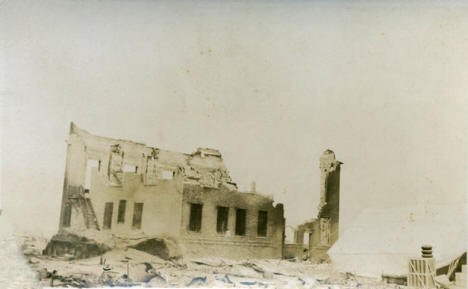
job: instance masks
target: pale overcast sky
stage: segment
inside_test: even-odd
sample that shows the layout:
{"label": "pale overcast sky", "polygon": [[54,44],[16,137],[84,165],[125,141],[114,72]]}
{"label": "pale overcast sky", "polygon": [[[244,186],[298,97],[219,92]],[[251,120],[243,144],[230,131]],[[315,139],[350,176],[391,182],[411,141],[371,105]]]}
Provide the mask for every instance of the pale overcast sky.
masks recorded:
{"label": "pale overcast sky", "polygon": [[341,182],[341,220],[343,229],[365,207],[466,202],[468,55],[468,6],[447,1],[402,3],[326,1],[188,2],[150,1],[2,1],[0,16],[1,63],[4,69],[2,92],[2,208],[21,231],[53,233],[57,230],[64,171],[67,133],[71,121],[94,134],[129,139],[165,149],[190,153],[198,147],[211,147],[220,149],[233,178],[242,190],[249,190],[251,180],[257,181],[257,190],[274,195],[285,204],[287,224],[295,225],[315,216],[319,198],[319,157],[326,148],[332,149],[343,163]]}

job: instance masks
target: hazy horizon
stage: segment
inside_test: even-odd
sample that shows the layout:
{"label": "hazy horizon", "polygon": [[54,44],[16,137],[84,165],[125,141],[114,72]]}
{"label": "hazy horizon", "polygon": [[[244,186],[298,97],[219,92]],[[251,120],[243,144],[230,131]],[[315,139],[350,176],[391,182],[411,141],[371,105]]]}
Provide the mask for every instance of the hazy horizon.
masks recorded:
{"label": "hazy horizon", "polygon": [[341,230],[366,207],[454,204],[466,203],[466,189],[468,58],[468,8],[460,2],[424,2],[384,4],[357,2],[231,2],[73,1],[4,1],[1,8],[0,32],[3,73],[2,100],[2,188],[0,205],[19,231],[53,234],[57,230],[63,182],[67,136],[71,120],[92,134],[127,139],[170,150],[191,153],[199,146],[219,149],[234,181],[241,190],[248,190],[255,179],[258,191],[269,194],[285,204],[287,224],[294,226],[316,216],[320,190],[319,158],[324,150],[331,149],[343,163],[341,177]]}

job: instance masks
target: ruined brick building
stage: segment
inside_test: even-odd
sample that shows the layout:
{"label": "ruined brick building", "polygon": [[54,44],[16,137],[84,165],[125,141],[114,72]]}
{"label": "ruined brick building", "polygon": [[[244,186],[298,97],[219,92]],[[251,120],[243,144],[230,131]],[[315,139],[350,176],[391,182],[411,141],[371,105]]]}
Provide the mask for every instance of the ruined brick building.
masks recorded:
{"label": "ruined brick building", "polygon": [[211,255],[229,258],[281,258],[285,222],[282,203],[274,206],[272,198],[254,192],[239,192],[236,185],[232,180],[225,166],[220,152],[214,149],[200,148],[190,154],[168,151],[127,140],[115,139],[93,135],[71,123],[69,138],[67,144],[67,159],[60,217],[59,232],[68,232],[80,235],[88,235],[92,232],[107,233],[122,237],[143,236],[167,236],[177,241],[184,255],[207,256]]}
{"label": "ruined brick building", "polygon": [[313,261],[322,261],[328,259],[327,252],[338,239],[339,227],[340,176],[342,162],[336,160],[334,152],[330,150],[326,150],[322,155],[320,159],[321,180],[320,189],[320,200],[317,217],[310,221],[300,225],[296,228],[295,235],[295,243],[298,245],[296,249],[296,256],[301,259],[303,258],[303,250],[304,234],[308,234],[308,242],[307,246],[308,256]]}

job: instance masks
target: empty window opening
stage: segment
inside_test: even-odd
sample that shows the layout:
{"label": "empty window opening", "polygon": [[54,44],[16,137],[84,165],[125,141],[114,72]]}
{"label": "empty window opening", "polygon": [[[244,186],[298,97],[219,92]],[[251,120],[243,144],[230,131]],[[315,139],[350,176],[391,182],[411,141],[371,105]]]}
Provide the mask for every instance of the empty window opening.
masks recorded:
{"label": "empty window opening", "polygon": [[137,166],[126,164],[125,163],[123,170],[125,172],[136,173],[137,167]]}
{"label": "empty window opening", "polygon": [[310,243],[311,233],[307,232],[304,235],[304,240],[303,244],[306,246],[303,246],[303,257],[308,258],[310,258],[310,250],[309,252],[310,247]]}
{"label": "empty window opening", "polygon": [[113,202],[106,202],[105,205],[104,216],[103,225],[103,229],[110,229],[112,224],[113,205]]}
{"label": "empty window opening", "polygon": [[64,214],[62,222],[62,225],[65,227],[70,227],[71,221],[72,207],[70,203],[66,203],[65,207]]}
{"label": "empty window opening", "polygon": [[120,200],[119,204],[118,213],[118,223],[124,223],[125,221],[126,202],[126,200]]}
{"label": "empty window opening", "polygon": [[201,231],[202,213],[202,209],[203,205],[201,204],[190,204],[190,211],[189,230],[192,231],[199,232]]}
{"label": "empty window opening", "polygon": [[98,171],[101,171],[101,160],[99,160],[98,163]]}
{"label": "empty window opening", "polygon": [[329,245],[330,233],[330,226],[329,219],[327,218],[320,218],[320,243],[324,245]]}
{"label": "empty window opening", "polygon": [[244,209],[236,209],[236,222],[235,233],[236,235],[240,235],[242,236],[246,234],[246,210]]}
{"label": "empty window opening", "polygon": [[146,185],[153,185],[157,183],[158,175],[158,168],[156,160],[150,157],[148,157],[147,160],[147,164],[145,174]]}
{"label": "empty window opening", "polygon": [[217,209],[217,232],[220,233],[224,233],[227,231],[228,227],[228,217],[229,209],[228,207],[224,207],[218,206]]}
{"label": "empty window opening", "polygon": [[267,211],[259,211],[258,214],[257,236],[261,236],[265,237],[267,234],[267,226],[268,218]]}
{"label": "empty window opening", "polygon": [[162,173],[162,178],[165,179],[172,179],[174,175],[174,172],[169,170],[163,170]]}
{"label": "empty window opening", "polygon": [[143,203],[135,203],[134,206],[134,210],[132,226],[135,229],[141,229],[142,217],[143,207]]}
{"label": "empty window opening", "polygon": [[112,182],[121,183],[121,174],[123,170],[123,166],[124,152],[122,151],[121,150],[119,145],[112,145],[111,149],[108,166],[108,176],[111,180]]}
{"label": "empty window opening", "polygon": [[310,237],[310,233],[306,232],[305,231],[303,238],[303,244],[309,244]]}
{"label": "empty window opening", "polygon": [[93,160],[89,159],[88,161],[87,159],[87,167],[85,181],[85,189],[90,189],[91,183],[92,168],[99,168],[99,161],[97,160]]}

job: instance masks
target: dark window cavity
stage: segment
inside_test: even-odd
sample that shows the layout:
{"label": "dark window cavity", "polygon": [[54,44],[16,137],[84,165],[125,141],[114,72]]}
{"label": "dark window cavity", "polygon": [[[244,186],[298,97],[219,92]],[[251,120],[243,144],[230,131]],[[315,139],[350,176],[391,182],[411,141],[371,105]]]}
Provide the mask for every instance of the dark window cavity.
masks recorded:
{"label": "dark window cavity", "polygon": [[217,209],[217,232],[220,233],[224,233],[227,231],[228,227],[228,218],[229,208],[227,207],[218,206]]}
{"label": "dark window cavity", "polygon": [[141,229],[142,218],[143,208],[143,203],[135,203],[134,206],[134,212],[133,216],[132,227],[135,229]]}
{"label": "dark window cavity", "polygon": [[64,227],[70,227],[71,222],[71,218],[72,208],[70,203],[66,203],[62,223]]}
{"label": "dark window cavity", "polygon": [[267,234],[267,226],[268,218],[267,211],[259,211],[258,214],[258,218],[257,235],[259,236],[263,236],[264,238]]}
{"label": "dark window cavity", "polygon": [[236,221],[235,234],[238,235],[242,235],[242,236],[246,234],[246,210],[244,209],[236,209]]}
{"label": "dark window cavity", "polygon": [[124,223],[125,221],[126,202],[126,200],[120,200],[119,204],[118,213],[118,223]]}
{"label": "dark window cavity", "polygon": [[191,231],[200,232],[201,230],[202,213],[202,209],[203,205],[201,204],[190,204],[190,213],[189,230]]}
{"label": "dark window cavity", "polygon": [[112,224],[113,205],[113,202],[106,202],[105,205],[104,216],[103,225],[103,229],[110,229]]}

